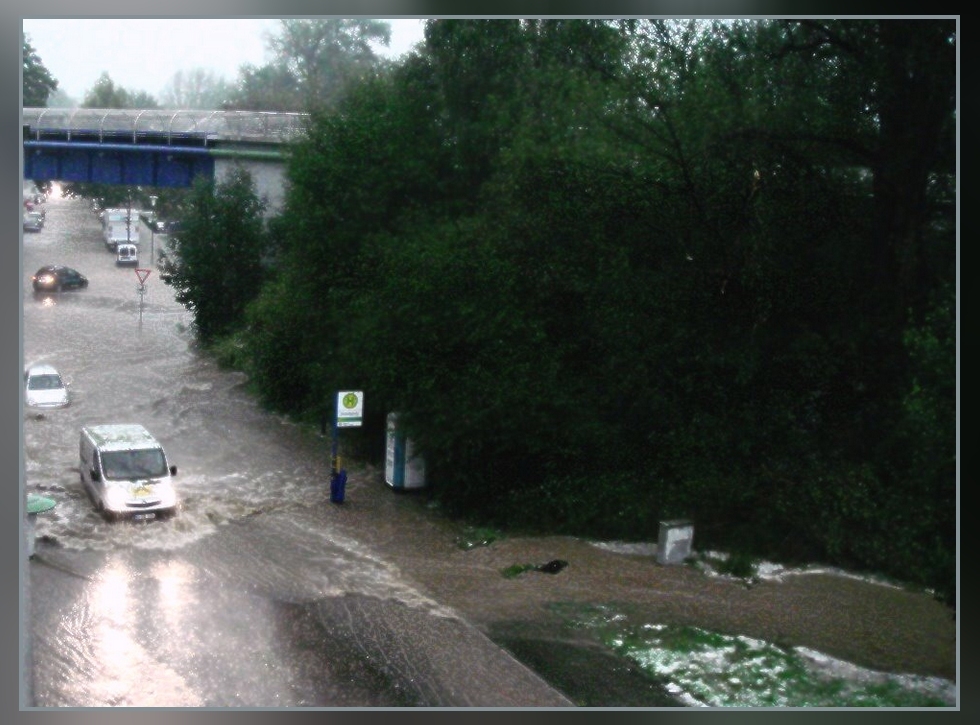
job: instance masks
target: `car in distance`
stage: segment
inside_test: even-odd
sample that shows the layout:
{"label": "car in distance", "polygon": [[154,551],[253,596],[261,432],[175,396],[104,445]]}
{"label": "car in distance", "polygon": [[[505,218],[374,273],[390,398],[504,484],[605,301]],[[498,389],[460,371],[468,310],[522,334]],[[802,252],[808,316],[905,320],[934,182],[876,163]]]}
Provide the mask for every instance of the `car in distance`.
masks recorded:
{"label": "car in distance", "polygon": [[61,291],[65,289],[83,288],[88,286],[88,278],[73,268],[60,265],[49,265],[40,268],[32,277],[32,284],[35,291],[42,292]]}
{"label": "car in distance", "polygon": [[116,266],[138,266],[138,248],[135,244],[125,243],[119,243],[116,248]]}
{"label": "car in distance", "polygon": [[176,466],[170,465],[163,448],[144,426],[137,424],[104,424],[87,426],[81,429],[79,444],[79,470],[82,483],[90,495],[97,510],[110,520],[122,518],[147,519],[171,515],[177,512],[178,500],[172,481],[177,472]]}
{"label": "car in distance", "polygon": [[68,387],[56,369],[48,364],[37,364],[29,367],[24,373],[25,387],[25,402],[28,407],[39,409],[45,409],[62,408],[68,406],[70,402]]}
{"label": "car in distance", "polygon": [[41,232],[44,226],[44,217],[41,213],[34,211],[26,211],[23,215],[23,230],[26,232]]}

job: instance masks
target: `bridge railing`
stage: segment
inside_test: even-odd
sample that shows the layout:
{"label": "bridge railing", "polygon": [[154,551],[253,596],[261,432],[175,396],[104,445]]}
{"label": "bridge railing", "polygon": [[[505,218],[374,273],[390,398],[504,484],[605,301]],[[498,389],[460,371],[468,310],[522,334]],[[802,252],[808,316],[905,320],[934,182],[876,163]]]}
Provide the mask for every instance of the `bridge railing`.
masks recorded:
{"label": "bridge railing", "polygon": [[309,114],[253,111],[209,111],[187,110],[59,108],[23,108],[21,121],[35,140],[55,134],[70,141],[73,134],[90,140],[94,135],[101,141],[108,138],[118,143],[122,136],[131,136],[133,144],[146,137],[164,138],[169,142],[180,140],[183,144],[190,138],[201,141],[203,146],[213,141],[231,141],[283,143],[295,140],[306,132]]}

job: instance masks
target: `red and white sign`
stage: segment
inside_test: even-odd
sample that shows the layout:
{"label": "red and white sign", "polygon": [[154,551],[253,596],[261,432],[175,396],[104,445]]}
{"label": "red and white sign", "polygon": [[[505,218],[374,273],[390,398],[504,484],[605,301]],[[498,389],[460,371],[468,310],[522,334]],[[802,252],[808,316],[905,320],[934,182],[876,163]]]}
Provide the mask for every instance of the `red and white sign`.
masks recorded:
{"label": "red and white sign", "polygon": [[146,280],[150,274],[152,270],[148,269],[137,268],[135,271],[138,278],[141,284],[145,283]]}

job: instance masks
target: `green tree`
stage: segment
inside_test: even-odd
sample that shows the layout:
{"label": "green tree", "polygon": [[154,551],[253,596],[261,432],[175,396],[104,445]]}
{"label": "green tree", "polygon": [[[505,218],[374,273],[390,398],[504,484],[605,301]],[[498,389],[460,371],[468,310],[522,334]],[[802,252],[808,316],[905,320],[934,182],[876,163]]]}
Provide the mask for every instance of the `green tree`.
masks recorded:
{"label": "green tree", "polygon": [[[718,531],[730,539],[739,521],[772,535],[769,544],[821,556],[911,574],[923,560],[941,530],[950,553],[955,477],[950,467],[926,470],[899,451],[937,450],[938,431],[945,431],[943,462],[953,457],[954,399],[933,374],[923,378],[904,342],[908,319],[921,321],[936,295],[955,279],[951,159],[955,156],[954,25],[947,21],[887,21],[718,23],[704,28],[664,21],[624,24],[636,62],[612,69],[611,81],[629,90],[622,105],[629,113],[610,112],[606,120],[626,142],[638,142],[680,204],[662,204],[673,215],[658,225],[690,259],[690,274],[675,275],[667,288],[674,295],[685,276],[694,286],[670,320],[695,333],[664,359],[658,374],[674,384],[661,390],[673,423],[656,440],[660,468],[667,461],[671,478],[685,483],[676,492],[688,510],[719,526],[702,527],[704,542]],[[928,378],[931,392],[917,395],[944,424],[919,428],[921,439],[909,435],[906,395],[914,374],[917,386]],[[948,582],[948,562],[922,578]],[[687,423],[678,413],[692,411]]]}
{"label": "green tree", "polygon": [[[365,422],[380,432],[384,411],[399,410],[427,458],[431,493],[456,510],[507,523],[598,536],[647,536],[661,516],[693,516],[704,544],[853,564],[947,584],[955,526],[951,390],[955,215],[951,46],[950,23],[883,27],[887,21],[776,22],[634,20],[434,21],[427,25],[426,44],[405,63],[354,83],[335,108],[321,109],[290,159],[286,213],[277,226],[277,274],[247,311],[249,371],[270,402],[296,414],[318,411],[331,390],[365,386],[378,406]],[[901,198],[919,211],[904,213],[903,237],[882,226],[881,205]],[[892,73],[900,37],[928,67]],[[894,101],[927,83],[936,76],[924,110]],[[903,159],[896,129],[923,133],[923,146]],[[919,261],[914,280],[901,273],[910,255]],[[876,254],[894,256],[884,272],[874,268]],[[285,370],[300,376],[300,386],[282,385]],[[892,179],[883,199],[880,178]]]}
{"label": "green tree", "polygon": [[272,61],[261,67],[247,65],[241,69],[237,90],[228,101],[226,108],[243,110],[310,111],[320,110],[334,105],[351,82],[368,74],[381,63],[371,43],[387,45],[390,40],[390,27],[385,21],[365,19],[286,19],[281,21],[280,33],[270,35],[268,43]]}
{"label": "green tree", "polygon": [[42,60],[31,44],[29,39],[26,35],[23,40],[22,53],[23,71],[22,69],[23,93],[22,103],[24,107],[46,107],[50,96],[58,89],[58,83],[43,64]]}
{"label": "green tree", "polygon": [[514,131],[516,118],[520,113],[522,97],[519,90],[531,71],[528,41],[519,20],[446,20],[426,24],[424,51],[430,62],[440,92],[441,128],[447,145],[453,150],[455,170],[460,188],[473,195],[492,173],[493,167],[506,140],[505,134]]}
{"label": "green tree", "polygon": [[111,78],[107,72],[102,72],[91,89],[87,91],[81,107],[88,108],[125,109],[158,108],[159,104],[151,94],[140,90],[129,90],[117,85]]}
{"label": "green tree", "polygon": [[78,105],[78,101],[67,93],[60,89],[58,89],[51,93],[48,99],[48,106],[54,108],[71,108]]}
{"label": "green tree", "polygon": [[[357,294],[377,281],[377,270],[372,268],[372,236],[415,223],[414,214],[441,200],[442,174],[448,167],[434,115],[432,79],[426,64],[415,61],[389,75],[383,72],[362,81],[340,104],[335,113],[314,114],[307,137],[291,150],[287,172],[289,182],[285,208],[277,226],[282,253],[277,259],[277,282],[264,291],[250,319],[252,374],[275,404],[294,413],[302,413],[305,406],[318,412],[330,386],[342,379],[345,362],[337,337],[353,323],[351,304]],[[280,383],[285,368],[301,383],[284,389]]]}
{"label": "green tree", "polygon": [[171,78],[161,95],[161,101],[164,107],[176,109],[217,110],[230,98],[233,90],[231,85],[212,71],[200,68],[177,71]]}
{"label": "green tree", "polygon": [[161,108],[155,97],[146,91],[130,91],[128,101],[130,108],[141,109],[154,109]]}
{"label": "green tree", "polygon": [[237,86],[232,92],[229,99],[223,104],[222,109],[229,110],[271,111],[282,112],[299,112],[303,110],[303,104],[297,80],[287,68],[273,65],[267,65],[259,67],[248,64],[240,68]]}
{"label": "green tree", "polygon": [[108,108],[121,109],[129,107],[130,96],[127,90],[116,85],[107,72],[102,72],[91,89],[85,93],[85,97],[81,105],[85,108]]}
{"label": "green tree", "polygon": [[216,183],[202,178],[196,180],[187,201],[180,232],[173,235],[164,275],[175,291],[175,298],[193,312],[198,336],[206,344],[234,331],[242,323],[246,306],[258,293],[265,277],[264,260],[268,245],[263,214],[265,203],[257,197],[251,175],[241,167],[236,167],[222,180]]}
{"label": "green tree", "polygon": [[370,71],[379,62],[371,44],[376,41],[386,45],[390,42],[391,28],[385,21],[366,19],[286,19],[281,21],[281,32],[270,39],[270,46],[277,65],[287,68],[297,80],[304,97],[304,107],[308,109],[327,107],[334,104],[339,96],[350,83]]}

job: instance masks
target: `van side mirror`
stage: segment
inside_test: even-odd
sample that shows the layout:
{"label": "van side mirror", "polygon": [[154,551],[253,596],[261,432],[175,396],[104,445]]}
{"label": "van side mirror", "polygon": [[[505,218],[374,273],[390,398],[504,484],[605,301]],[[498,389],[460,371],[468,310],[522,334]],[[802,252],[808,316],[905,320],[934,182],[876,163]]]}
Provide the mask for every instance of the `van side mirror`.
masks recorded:
{"label": "van side mirror", "polygon": [[95,469],[91,469],[90,472],[90,476],[93,481],[99,481],[100,479],[100,474]]}
{"label": "van side mirror", "polygon": [[177,474],[177,469],[176,465],[171,465],[169,469],[172,476]]}

